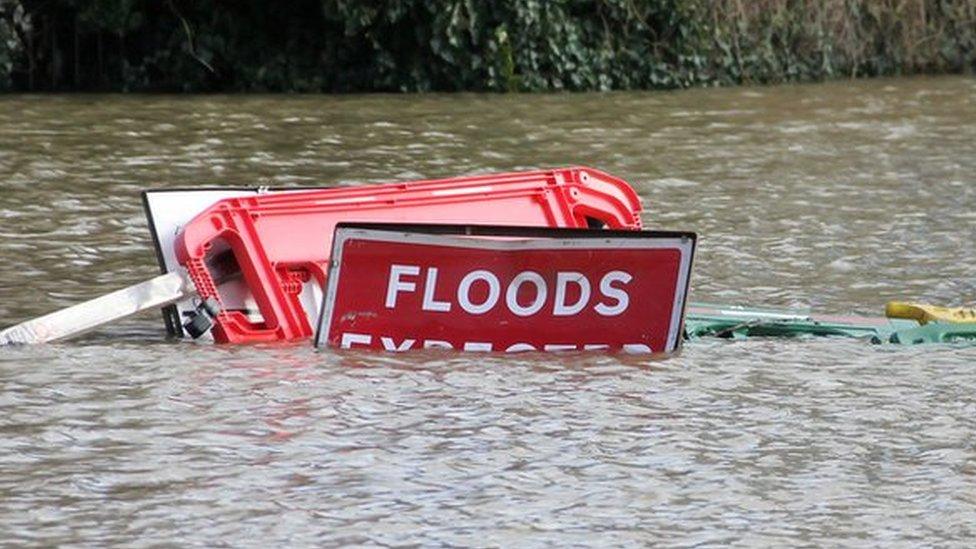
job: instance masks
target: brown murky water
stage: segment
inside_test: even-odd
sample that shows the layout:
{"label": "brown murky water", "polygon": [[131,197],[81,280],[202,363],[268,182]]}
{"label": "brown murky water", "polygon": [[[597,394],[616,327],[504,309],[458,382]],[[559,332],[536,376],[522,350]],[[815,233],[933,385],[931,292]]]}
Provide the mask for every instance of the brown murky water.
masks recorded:
{"label": "brown murky water", "polygon": [[[868,546],[971,545],[976,531],[976,348],[946,346],[888,347],[841,340],[699,341],[675,358],[657,362],[601,355],[515,356],[316,353],[306,346],[233,348],[165,341],[161,318],[150,314],[72,343],[0,351],[0,538],[14,545],[424,545],[864,545]],[[976,303],[976,81],[966,77],[659,93],[510,96],[456,95],[318,97],[0,96],[0,325],[7,325],[151,276],[157,271],[138,195],[145,188],[258,185],[290,186],[382,181],[573,164],[596,166],[629,180],[646,199],[646,226],[700,233],[692,299],[760,305],[808,305],[823,311],[878,313],[889,299],[917,299],[953,305]]]}

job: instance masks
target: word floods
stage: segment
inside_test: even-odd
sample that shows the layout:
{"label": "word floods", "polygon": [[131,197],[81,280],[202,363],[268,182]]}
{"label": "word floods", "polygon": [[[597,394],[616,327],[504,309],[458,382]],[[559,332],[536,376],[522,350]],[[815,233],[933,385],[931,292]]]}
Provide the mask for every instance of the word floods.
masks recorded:
{"label": "word floods", "polygon": [[[502,284],[498,276],[491,271],[480,269],[465,274],[451,295],[456,296],[456,303],[465,312],[472,315],[480,315],[492,311],[500,301]],[[535,271],[522,271],[514,276],[507,284],[504,302],[510,314],[522,317],[531,316],[540,312],[548,304],[549,286],[545,276]],[[554,316],[569,316],[578,314],[589,304],[591,293],[591,284],[586,274],[574,271],[560,271],[555,273],[555,290],[550,313]],[[614,270],[602,276],[599,285],[601,293],[612,300],[612,305],[605,302],[598,303],[593,307],[597,313],[604,316],[616,316],[624,312],[629,304],[629,295],[625,289],[614,287],[612,283],[628,284],[634,277],[627,272]],[[391,265],[385,305],[389,309],[395,309],[398,292],[416,292],[416,283],[403,281],[404,275],[418,276],[422,270],[419,265],[395,265]],[[437,289],[438,267],[427,267],[426,272],[421,311],[452,312],[454,305],[452,301],[437,301]],[[527,305],[520,302],[519,296],[525,293],[525,287],[530,287],[531,296]],[[567,298],[575,290],[576,298]],[[484,285],[484,289],[476,287],[479,283]],[[481,294],[480,300],[472,296]]]}
{"label": "word floods", "polygon": [[676,233],[430,225],[426,226],[352,224],[338,226],[333,239],[332,262],[315,345],[400,351],[419,349],[448,349],[478,351],[620,350],[630,352],[672,352],[680,345],[683,313],[695,244],[694,233]]}

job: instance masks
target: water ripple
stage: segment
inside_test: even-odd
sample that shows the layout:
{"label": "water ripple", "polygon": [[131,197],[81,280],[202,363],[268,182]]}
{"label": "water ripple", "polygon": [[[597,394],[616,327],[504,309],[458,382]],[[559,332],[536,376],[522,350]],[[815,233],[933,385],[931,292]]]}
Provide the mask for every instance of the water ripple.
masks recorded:
{"label": "water ripple", "polygon": [[[165,341],[159,317],[149,314],[70,344],[4,350],[0,355],[0,516],[5,540],[18,545],[528,545],[895,545],[969,545],[974,536],[976,459],[976,349],[947,346],[897,348],[834,340],[701,341],[665,361],[601,355],[516,356],[315,352],[305,346],[229,348]],[[946,78],[682,92],[509,96],[82,97],[9,96],[0,100],[0,324],[12,323],[156,274],[139,197],[141,189],[207,186],[344,184],[571,164],[590,164],[627,178],[645,199],[648,227],[698,231],[701,246],[693,282],[695,299],[878,313],[888,299],[919,299],[951,304],[973,303],[976,257],[971,230],[976,199],[976,89],[968,79]]]}

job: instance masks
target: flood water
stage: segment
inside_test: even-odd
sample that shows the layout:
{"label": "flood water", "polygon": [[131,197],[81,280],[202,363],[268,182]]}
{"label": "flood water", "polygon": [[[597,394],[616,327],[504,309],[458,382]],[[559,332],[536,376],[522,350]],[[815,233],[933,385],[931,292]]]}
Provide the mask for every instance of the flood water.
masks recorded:
{"label": "flood water", "polygon": [[[489,355],[315,352],[308,346],[224,347],[166,340],[161,317],[150,313],[70,343],[0,350],[0,540],[15,545],[237,546],[380,545],[538,546],[543,545],[681,546],[716,545],[970,546],[976,534],[976,347],[941,345],[894,347],[847,340],[700,340],[667,361],[604,355]],[[976,305],[976,85],[972,78],[924,78],[676,92],[561,95],[283,96],[0,96],[0,327],[154,276],[158,271],[138,193],[147,188],[331,185],[580,164],[598,167],[632,182],[644,199],[646,227],[699,232],[692,300],[880,314],[888,299],[920,300],[949,305]]]}

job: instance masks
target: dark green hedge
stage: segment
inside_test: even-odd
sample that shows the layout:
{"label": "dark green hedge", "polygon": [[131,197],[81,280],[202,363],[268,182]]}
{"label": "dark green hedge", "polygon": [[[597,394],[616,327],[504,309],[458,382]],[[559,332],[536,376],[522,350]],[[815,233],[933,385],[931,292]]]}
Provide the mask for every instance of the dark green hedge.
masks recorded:
{"label": "dark green hedge", "polygon": [[976,64],[976,0],[384,0],[366,1],[336,0],[0,0],[0,89],[24,91],[280,91],[587,90],[688,87],[702,85],[810,80],[837,76],[970,71]]}

